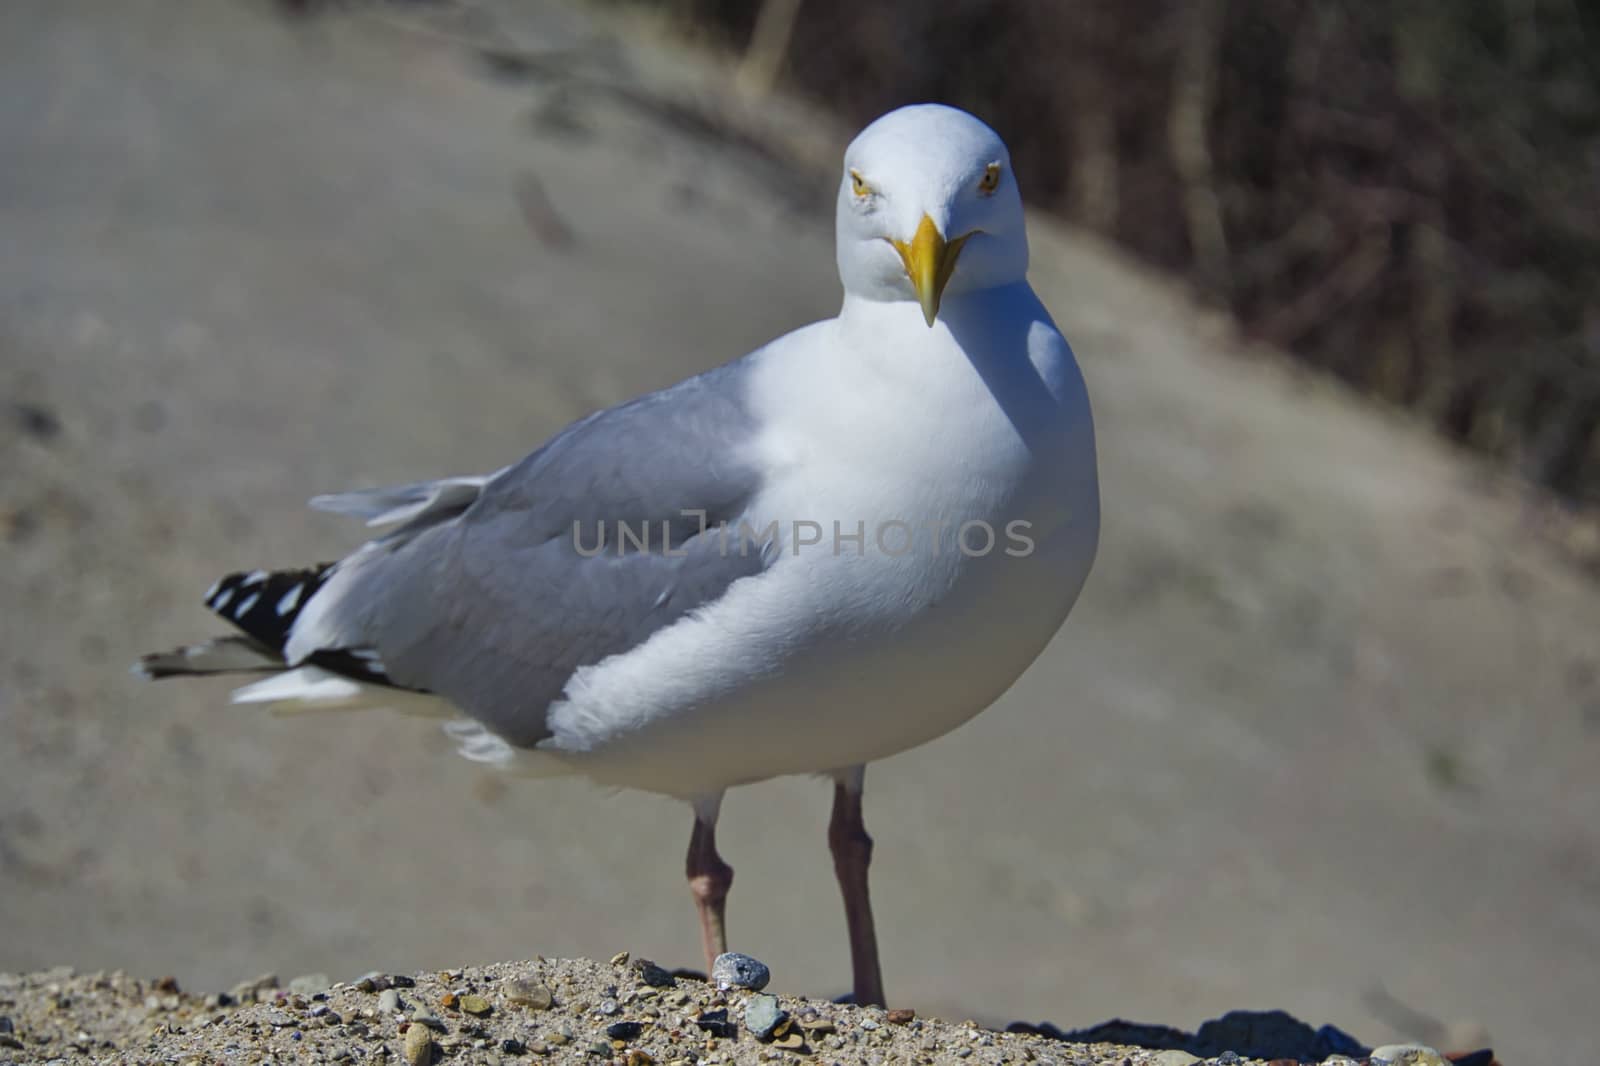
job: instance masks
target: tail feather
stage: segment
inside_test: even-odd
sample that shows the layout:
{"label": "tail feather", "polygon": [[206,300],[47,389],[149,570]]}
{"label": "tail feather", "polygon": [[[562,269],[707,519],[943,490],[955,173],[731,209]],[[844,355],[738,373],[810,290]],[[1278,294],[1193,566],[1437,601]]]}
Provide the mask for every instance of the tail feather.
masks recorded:
{"label": "tail feather", "polygon": [[[283,653],[295,624],[305,608],[336,571],[337,563],[324,563],[310,568],[273,571],[259,570],[232,573],[217,581],[206,593],[205,603],[213,612],[245,632],[243,636],[220,637],[165,653],[143,656],[133,672],[150,679],[189,674],[284,671],[291,668]],[[364,684],[393,685],[380,656],[371,648],[328,648],[315,651],[304,659],[304,665],[316,666]]]}
{"label": "tail feather", "polygon": [[225,636],[178,648],[170,652],[144,655],[133,669],[135,673],[148,679],[158,679],[170,676],[268,672],[282,670],[285,662],[277,652],[248,636]]}

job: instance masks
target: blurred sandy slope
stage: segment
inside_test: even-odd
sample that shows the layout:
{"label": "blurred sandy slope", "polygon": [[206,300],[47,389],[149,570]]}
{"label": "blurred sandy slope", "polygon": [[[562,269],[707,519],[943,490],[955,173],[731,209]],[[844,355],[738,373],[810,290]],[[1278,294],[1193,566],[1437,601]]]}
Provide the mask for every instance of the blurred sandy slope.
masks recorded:
{"label": "blurred sandy slope", "polygon": [[[687,811],[647,796],[495,780],[455,757],[430,723],[372,714],[275,721],[225,706],[226,683],[142,686],[124,672],[136,654],[212,631],[198,594],[225,570],[333,557],[361,532],[301,506],[313,492],[496,468],[579,415],[720,362],[836,307],[830,211],[837,132],[786,106],[737,112],[809,164],[793,173],[675,103],[718,99],[721,72],[563,4],[501,5],[500,28],[543,59],[519,81],[491,74],[462,47],[369,13],[287,25],[257,2],[33,2],[0,9],[0,605],[0,969],[124,967],[215,989],[266,969],[335,974],[626,948],[672,965],[695,962],[696,932],[681,873]],[[1106,525],[1098,571],[1062,637],[1003,702],[952,737],[874,768],[868,779],[880,928],[893,1000],[950,1014],[1087,1024],[1115,1015],[1187,1025],[1231,1007],[1280,1006],[1375,1041],[1397,1034],[1444,1042],[1485,1026],[1507,1061],[1551,1061],[1591,1030],[1592,991],[1600,982],[1600,591],[1568,570],[1527,523],[1529,499],[1401,424],[1266,358],[1229,352],[1225,331],[1105,248],[1037,219],[1034,280],[1085,362],[1101,436]],[[735,945],[771,962],[783,987],[828,995],[847,985],[844,935],[825,846],[826,789],[799,779],[734,792],[725,809],[723,851],[739,871],[730,914]]]}

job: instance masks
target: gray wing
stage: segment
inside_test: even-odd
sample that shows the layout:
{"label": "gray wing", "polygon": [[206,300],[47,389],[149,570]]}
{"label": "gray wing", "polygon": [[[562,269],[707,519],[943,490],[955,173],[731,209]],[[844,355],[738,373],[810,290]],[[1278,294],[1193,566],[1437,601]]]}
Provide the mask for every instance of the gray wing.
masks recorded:
{"label": "gray wing", "polygon": [[746,359],[576,422],[522,461],[486,479],[461,478],[317,499],[317,506],[370,519],[405,523],[349,557],[298,618],[286,650],[291,663],[331,648],[371,648],[392,683],[441,695],[515,745],[530,745],[547,736],[546,712],[575,670],[626,650],[764,567],[762,551],[741,551],[716,531],[720,521],[735,526],[761,482],[749,446],[757,428],[745,404]]}

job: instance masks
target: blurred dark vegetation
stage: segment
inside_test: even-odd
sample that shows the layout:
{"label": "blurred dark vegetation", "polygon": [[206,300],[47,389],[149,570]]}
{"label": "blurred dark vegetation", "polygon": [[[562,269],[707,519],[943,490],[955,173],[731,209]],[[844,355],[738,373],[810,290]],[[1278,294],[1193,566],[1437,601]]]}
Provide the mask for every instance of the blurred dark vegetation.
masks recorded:
{"label": "blurred dark vegetation", "polygon": [[1405,4],[1257,0],[653,0],[692,31],[744,52],[741,79],[756,92],[783,81],[860,123],[902,103],[939,99],[980,113],[1007,139],[1029,200],[1114,238],[1155,264],[1184,273],[1205,298],[1230,310],[1247,334],[1282,346],[1373,396],[1413,409],[1454,439],[1503,459],[1574,501],[1600,502],[1600,4],[1588,0],[1439,0]]}

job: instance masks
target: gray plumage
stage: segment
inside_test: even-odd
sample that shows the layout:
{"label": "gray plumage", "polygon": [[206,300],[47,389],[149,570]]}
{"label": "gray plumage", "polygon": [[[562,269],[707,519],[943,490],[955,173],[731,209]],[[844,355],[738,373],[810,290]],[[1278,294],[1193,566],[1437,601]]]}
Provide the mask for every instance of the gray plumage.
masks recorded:
{"label": "gray plumage", "polygon": [[[317,506],[378,522],[400,520],[404,523],[347,558],[305,607],[284,650],[291,665],[331,647],[376,650],[392,683],[445,697],[514,745],[529,746],[549,735],[544,716],[575,670],[630,648],[764,566],[763,553],[718,534],[719,522],[735,527],[760,483],[747,448],[756,428],[744,404],[745,359],[590,417],[570,426],[522,461],[486,479],[462,478],[318,498]],[[619,535],[622,527],[650,538],[645,549]]]}

